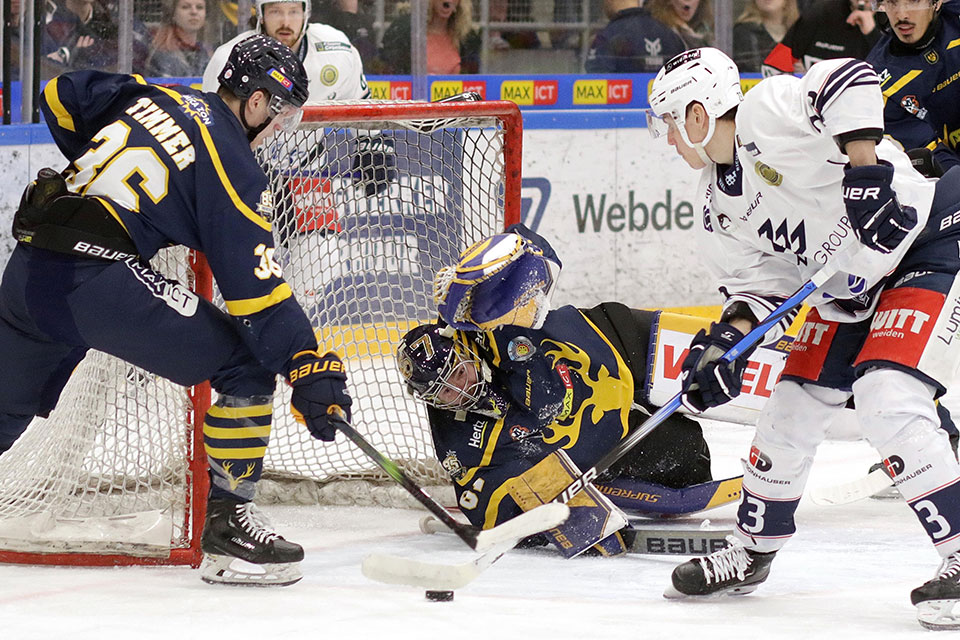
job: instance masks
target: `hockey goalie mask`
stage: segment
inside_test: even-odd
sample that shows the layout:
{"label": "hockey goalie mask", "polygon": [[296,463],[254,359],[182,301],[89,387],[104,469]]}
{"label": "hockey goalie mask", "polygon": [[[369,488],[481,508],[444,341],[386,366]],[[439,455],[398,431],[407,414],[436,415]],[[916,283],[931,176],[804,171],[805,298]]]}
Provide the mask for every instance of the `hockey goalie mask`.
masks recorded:
{"label": "hockey goalie mask", "polygon": [[426,324],[412,330],[403,336],[397,351],[397,365],[409,391],[435,408],[449,410],[471,410],[479,406],[487,395],[488,369],[480,359],[468,353],[466,347],[455,342],[452,329],[435,324]]}
{"label": "hockey goalie mask", "polygon": [[[743,98],[737,65],[725,54],[716,48],[701,48],[684,52],[668,61],[654,79],[649,96],[650,109],[646,110],[648,129],[654,138],[665,136],[669,130],[669,122],[666,117],[677,127],[678,133],[685,144],[694,149],[703,161],[708,164],[714,163],[706,154],[704,147],[712,138],[718,118],[741,103]],[[687,108],[694,101],[703,105],[709,120],[707,133],[703,141],[696,143],[690,141],[685,126]]]}

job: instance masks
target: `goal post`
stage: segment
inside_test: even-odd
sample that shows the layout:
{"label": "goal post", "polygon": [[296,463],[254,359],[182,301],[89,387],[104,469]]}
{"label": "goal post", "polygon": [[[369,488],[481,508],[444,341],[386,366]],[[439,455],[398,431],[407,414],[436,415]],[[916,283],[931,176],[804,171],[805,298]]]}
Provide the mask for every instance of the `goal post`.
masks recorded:
{"label": "goal post", "polygon": [[[275,258],[315,329],[321,348],[336,350],[345,361],[354,402],[354,427],[421,485],[450,483],[435,456],[424,407],[403,389],[394,361],[395,344],[407,329],[437,316],[432,297],[432,276],[469,245],[521,219],[522,118],[516,104],[504,101],[427,103],[366,101],[307,105],[300,127],[259,148],[257,156],[269,179],[271,196],[260,203],[261,213],[270,217],[275,237]],[[208,482],[202,436],[202,420],[212,400],[208,383],[187,389],[104,354],[91,351],[73,374],[56,409],[48,419],[36,419],[10,450],[0,456],[0,562],[91,565],[198,564]],[[344,438],[328,444],[315,439],[289,414],[290,386],[278,378],[271,436],[264,467],[264,479],[306,479],[309,490],[279,499],[295,502],[314,501],[320,491],[340,502],[369,503],[364,486],[346,480],[385,481],[382,471]],[[164,250],[150,264],[216,302],[222,303],[204,259],[181,248]]]}

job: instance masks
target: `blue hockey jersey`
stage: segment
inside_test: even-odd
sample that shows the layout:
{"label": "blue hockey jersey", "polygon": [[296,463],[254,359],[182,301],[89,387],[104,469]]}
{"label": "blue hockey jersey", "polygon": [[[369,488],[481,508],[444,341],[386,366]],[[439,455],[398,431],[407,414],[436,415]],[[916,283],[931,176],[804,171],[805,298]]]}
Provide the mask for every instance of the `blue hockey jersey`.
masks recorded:
{"label": "blue hockey jersey", "polygon": [[866,58],[879,73],[885,103],[884,110],[885,134],[893,138],[907,150],[922,147],[928,147],[944,171],[960,163],[957,151],[960,140],[960,109],[956,108],[960,100],[960,16],[957,8],[946,2],[941,11],[938,32],[930,44],[921,51],[904,46],[892,33],[885,34]]}
{"label": "blue hockey jersey", "polygon": [[266,369],[281,373],[294,353],[318,346],[311,325],[294,298],[274,257],[274,242],[271,227],[273,200],[264,174],[257,162],[238,119],[215,93],[204,93],[185,87],[166,87],[148,84],[142,77],[81,70],[56,77],[45,86],[40,105],[57,146],[70,162],[66,172],[68,187],[76,193],[99,198],[129,234],[143,259],[150,259],[161,247],[181,245],[204,253],[231,315],[242,321],[244,340]]}

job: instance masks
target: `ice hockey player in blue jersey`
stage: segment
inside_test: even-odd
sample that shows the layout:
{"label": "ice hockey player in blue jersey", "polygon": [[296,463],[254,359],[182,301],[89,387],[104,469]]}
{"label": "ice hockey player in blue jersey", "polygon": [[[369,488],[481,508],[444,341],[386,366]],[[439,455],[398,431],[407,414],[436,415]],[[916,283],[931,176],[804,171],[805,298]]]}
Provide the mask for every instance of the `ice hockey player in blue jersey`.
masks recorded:
{"label": "ice hockey player in blue jersey", "polygon": [[[550,296],[530,296],[531,290],[549,290],[560,264],[547,241],[520,225],[464,251],[455,276],[436,279],[441,316],[460,327],[456,329],[443,321],[416,326],[403,337],[398,349],[398,368],[410,391],[426,402],[436,454],[453,481],[461,510],[476,527],[492,527],[557,496],[581,471],[591,467],[656,408],[645,400],[649,342],[658,314],[610,302],[586,310],[565,306],[539,314]],[[572,514],[564,525],[544,534],[568,558],[592,547],[606,555],[617,555],[625,549],[621,532],[627,522],[616,505],[655,512],[671,509],[668,497],[681,494],[683,488],[711,480],[709,450],[698,423],[678,413],[652,433],[619,464],[571,500]],[[478,284],[462,297],[456,287],[469,282]]]}
{"label": "ice hockey player in blue jersey", "polygon": [[937,0],[876,0],[876,9],[886,14],[886,32],[867,57],[879,74],[884,101],[885,134],[900,143],[908,152],[918,170],[931,177],[938,177],[946,170],[959,164],[960,125],[960,49],[955,45],[960,39],[960,8],[954,3]]}
{"label": "ice hockey player in blue jersey", "polygon": [[[315,437],[332,441],[335,431],[326,410],[336,404],[349,416],[351,402],[342,363],[334,353],[320,353],[313,329],[292,295],[275,260],[270,225],[272,197],[252,149],[279,130],[297,125],[308,85],[301,61],[276,40],[259,35],[236,45],[222,74],[218,93],[147,84],[142,77],[89,71],[67,73],[51,80],[42,94],[41,107],[56,144],[70,163],[61,173],[46,168],[26,190],[14,219],[16,246],[4,272],[0,293],[0,453],[11,447],[34,416],[48,416],[75,367],[89,349],[101,350],[185,386],[209,380],[219,396],[205,417],[203,430],[211,482],[202,546],[205,555],[201,571],[204,581],[231,584],[283,585],[299,581],[303,548],[278,536],[251,503],[270,433],[275,379],[281,373],[293,387],[292,409]],[[179,244],[204,253],[224,299],[226,313],[147,264],[161,248]],[[238,559],[262,566],[255,573],[236,567]]]}

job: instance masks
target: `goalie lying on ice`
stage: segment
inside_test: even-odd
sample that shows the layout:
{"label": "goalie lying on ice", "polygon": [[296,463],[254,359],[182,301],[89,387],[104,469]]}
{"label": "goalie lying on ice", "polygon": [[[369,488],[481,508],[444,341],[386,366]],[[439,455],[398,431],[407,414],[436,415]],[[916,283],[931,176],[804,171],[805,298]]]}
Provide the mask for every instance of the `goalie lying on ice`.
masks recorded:
{"label": "goalie lying on ice", "polygon": [[[490,528],[555,497],[583,470],[592,466],[655,409],[644,395],[649,344],[657,312],[633,310],[613,301],[586,310],[568,306],[526,318],[543,324],[537,329],[511,324],[483,331],[457,330],[443,322],[420,325],[404,335],[398,350],[398,365],[409,390],[426,402],[436,453],[453,480],[461,510],[475,526]],[[545,534],[568,558],[599,543],[601,553],[615,555],[626,549],[619,531],[627,523],[616,504],[652,512],[695,510],[705,507],[664,504],[683,495],[680,489],[711,480],[709,451],[698,423],[677,413],[651,434],[624,459],[571,501],[572,513],[566,524]],[[535,249],[531,254],[559,263],[546,241],[524,228],[516,228]],[[473,291],[473,305],[486,304],[477,294],[498,295],[497,286]],[[547,273],[527,263],[525,272]],[[510,246],[508,234],[494,237]],[[510,286],[510,277],[500,279],[501,286]],[[457,309],[441,305],[441,314]],[[475,251],[467,250],[465,258],[477,257]]]}

